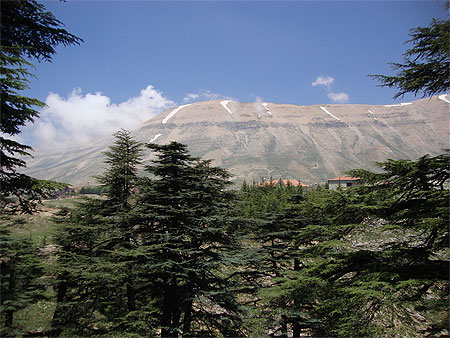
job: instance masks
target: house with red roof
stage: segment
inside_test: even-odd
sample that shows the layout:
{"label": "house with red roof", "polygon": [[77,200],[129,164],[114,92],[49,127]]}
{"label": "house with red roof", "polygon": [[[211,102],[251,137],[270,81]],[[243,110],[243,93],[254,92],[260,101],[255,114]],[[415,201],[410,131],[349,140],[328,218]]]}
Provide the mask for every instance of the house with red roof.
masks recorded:
{"label": "house with red roof", "polygon": [[339,188],[340,187],[342,188],[346,188],[357,185],[360,183],[360,178],[357,177],[353,177],[344,175],[345,176],[340,176],[335,178],[329,179],[328,178],[328,183],[329,189],[335,190]]}
{"label": "house with red roof", "polygon": [[288,180],[280,179],[278,180],[270,180],[262,182],[259,183],[260,186],[265,186],[269,185],[276,186],[288,186],[288,185],[296,187],[300,186],[307,189],[308,185],[304,184],[301,182],[297,180]]}

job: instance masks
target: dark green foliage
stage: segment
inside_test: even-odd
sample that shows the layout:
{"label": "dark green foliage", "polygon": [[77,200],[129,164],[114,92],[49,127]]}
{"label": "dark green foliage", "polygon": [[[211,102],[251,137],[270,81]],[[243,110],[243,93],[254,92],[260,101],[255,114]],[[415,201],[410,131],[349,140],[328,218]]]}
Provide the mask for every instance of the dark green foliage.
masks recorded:
{"label": "dark green foliage", "polygon": [[[38,112],[32,106],[43,107],[44,103],[36,99],[29,98],[18,95],[18,91],[20,91],[28,88],[28,77],[33,76],[28,71],[26,67],[32,67],[31,63],[26,61],[20,57],[21,47],[2,47],[0,61],[1,69],[1,96],[2,100],[1,104],[2,118],[1,130],[4,134],[17,135],[20,131],[20,127],[24,126],[26,122],[31,122],[38,116]],[[17,147],[17,143],[11,142],[8,147],[13,150]],[[10,164],[17,165],[15,162]],[[25,153],[22,155],[28,155]]]}
{"label": "dark green foliage", "polygon": [[[98,178],[106,192],[106,199],[88,199],[60,220],[61,225],[56,241],[62,247],[58,261],[57,294],[57,306],[52,324],[53,334],[95,335],[107,332],[122,335],[131,328],[132,332],[151,333],[151,319],[142,325],[135,322],[136,300],[136,292],[133,285],[137,254],[137,235],[129,221],[129,213],[131,209],[131,194],[136,187],[138,166],[142,146],[132,138],[128,131],[122,130],[115,134],[116,140],[106,154],[108,167],[104,174]],[[148,311],[148,303],[144,303]]]}
{"label": "dark green foliage", "polygon": [[82,40],[62,28],[63,23],[56,19],[52,13],[47,11],[44,6],[32,0],[24,1],[4,1],[1,5],[1,31],[0,40],[2,48],[20,46],[21,48],[20,54],[34,59],[41,60],[50,61],[55,52],[55,47],[61,44],[65,46],[79,44]]}
{"label": "dark green foliage", "polygon": [[[137,182],[135,174],[141,146],[122,132],[116,135],[117,140],[108,153],[108,169],[101,179],[108,191],[106,199],[88,200],[63,218],[57,240],[61,247],[57,269],[57,306],[53,321],[53,334],[88,335],[110,334],[125,335],[153,335],[159,328],[163,337],[179,335],[237,335],[241,333],[241,308],[234,294],[243,290],[236,282],[239,277],[236,268],[242,256],[237,254],[237,246],[232,235],[228,231],[230,222],[226,218],[233,195],[228,189],[228,174],[222,169],[209,166],[209,161],[202,161],[189,155],[184,145],[175,142],[165,146],[147,145],[157,152],[157,159],[146,169],[154,178],[141,178],[136,202],[131,199],[132,184]],[[132,154],[125,155],[129,144],[136,144]],[[123,144],[124,136],[129,140]],[[130,170],[116,170],[126,167]],[[122,184],[127,178],[128,184]]]}
{"label": "dark green foliage", "polygon": [[[305,198],[301,186],[295,187],[291,185],[275,184],[258,184],[248,185],[244,182],[239,193],[238,210],[241,216],[246,218],[245,226],[241,228],[239,232],[241,240],[252,243],[257,248],[250,248],[250,253],[246,257],[248,261],[243,263],[255,284],[260,285],[270,285],[269,290],[291,271],[298,268],[298,261],[295,255],[295,244],[294,239],[297,232],[297,225],[295,221],[291,222],[290,215],[293,211],[294,205]],[[253,330],[255,335],[269,330],[287,335],[287,324],[291,322],[289,304],[284,304],[279,306],[272,304],[268,305],[269,309],[261,304],[260,294],[253,297],[255,304],[259,304],[253,312],[253,318],[249,319],[250,323],[255,320],[260,326],[264,326],[264,331]],[[250,255],[251,251],[258,255],[256,259]],[[249,267],[258,273],[250,273]],[[280,221],[282,217],[284,222]]]}
{"label": "dark green foliage", "polygon": [[233,257],[236,244],[227,230],[229,224],[225,216],[230,206],[232,195],[226,188],[229,184],[228,175],[222,168],[210,167],[209,161],[202,161],[189,155],[185,146],[175,142],[162,146],[151,144],[147,147],[157,152],[157,158],[152,166],[148,166],[146,170],[156,178],[148,179],[140,188],[141,192],[136,211],[136,219],[142,239],[142,245],[146,250],[148,259],[145,263],[145,276],[149,290],[159,309],[159,324],[162,330],[161,336],[166,337],[181,334],[185,336],[197,335],[240,335],[240,308],[232,290],[237,287],[229,275],[234,271],[233,266],[238,263],[237,257]]}
{"label": "dark green foliage", "polygon": [[[275,280],[272,286],[260,293],[272,309],[278,309],[279,327],[288,320],[298,327],[297,335],[301,332],[318,336],[359,336],[417,335],[421,332],[435,334],[448,327],[447,315],[449,262],[448,257],[449,191],[444,188],[449,178],[449,153],[434,157],[425,156],[416,161],[390,161],[378,164],[386,171],[380,175],[363,170],[350,171],[350,175],[362,178],[367,184],[343,191],[321,191],[311,192],[283,218],[278,220],[286,226],[296,223],[295,246],[296,250],[290,255],[299,261]],[[422,315],[422,324],[418,326],[417,321]]]}
{"label": "dark green foliage", "polygon": [[39,278],[43,275],[43,269],[41,261],[38,255],[38,250],[32,246],[31,242],[27,239],[15,238],[12,237],[6,227],[2,226],[0,230],[0,335],[3,337],[14,336],[20,332],[18,325],[14,321],[15,315],[18,311],[43,298],[43,293],[45,286],[42,279]]}
{"label": "dark green foliage", "polygon": [[[43,198],[49,197],[52,193],[66,187],[67,185],[49,181],[40,181],[19,173],[18,169],[26,166],[23,156],[30,156],[31,147],[11,138],[20,134],[21,127],[38,117],[39,113],[36,109],[44,107],[44,103],[36,99],[20,95],[20,92],[28,88],[29,79],[32,75],[28,70],[34,66],[27,60],[33,59],[50,61],[57,45],[78,44],[81,40],[60,27],[62,23],[35,1],[2,1],[1,5],[0,62],[0,110],[1,114],[0,133],[0,214],[20,212],[34,212],[37,204]],[[43,291],[38,278],[42,272],[36,252],[27,240],[14,240],[1,229],[1,306],[2,336],[11,336],[15,334],[13,330],[13,318],[15,313],[41,296]]]}
{"label": "dark green foliage", "polygon": [[101,186],[82,186],[80,189],[79,193],[83,195],[101,195],[105,193],[105,188]]}
{"label": "dark green foliage", "polygon": [[15,47],[10,48],[2,47],[0,59],[1,91],[1,119],[0,130],[3,134],[0,137],[0,160],[1,166],[0,170],[1,200],[4,204],[5,199],[13,195],[20,196],[24,193],[20,190],[29,190],[32,185],[32,179],[24,175],[17,173],[17,168],[25,167],[25,161],[19,157],[30,155],[31,147],[22,144],[14,140],[5,138],[6,135],[14,136],[20,133],[20,127],[24,126],[26,122],[32,122],[34,118],[38,116],[38,112],[32,107],[35,106],[41,107],[45,105],[38,100],[25,97],[19,95],[18,91],[22,90],[27,88],[27,76],[30,75],[24,67],[30,64],[19,57],[20,53],[19,48]]}
{"label": "dark green foliage", "polygon": [[[303,190],[301,186],[296,187],[292,185],[270,184],[257,183],[253,182],[251,185],[244,181],[241,186],[238,196],[238,202],[237,206],[239,214],[243,217],[248,218],[259,218],[276,214],[291,204],[292,199],[303,194]],[[277,180],[272,182],[277,183]]]}
{"label": "dark green foliage", "polygon": [[[161,332],[161,336],[232,336],[272,334],[286,336],[291,329],[295,337],[303,335],[322,337],[400,336],[437,335],[446,331],[448,295],[449,153],[433,157],[425,156],[415,161],[389,161],[379,164],[384,173],[374,173],[364,170],[350,171],[350,175],[360,177],[364,185],[336,191],[326,189],[303,192],[291,188],[243,184],[237,201],[228,187],[228,175],[223,169],[211,167],[210,163],[190,156],[184,145],[174,142],[167,145],[147,145],[157,153],[153,163],[145,168],[151,176],[137,180],[135,176],[128,182],[139,183],[135,195],[127,194],[127,203],[117,202],[124,190],[115,190],[117,195],[108,194],[104,199],[89,199],[78,208],[63,216],[57,242],[61,245],[57,268],[57,306],[54,317],[52,334],[83,335],[149,336]],[[110,149],[110,174],[120,162],[123,146]],[[136,163],[128,156],[130,168],[134,172]],[[107,187],[122,180],[104,182]],[[138,146],[134,155],[141,153]]]}
{"label": "dark green foliage", "polygon": [[263,246],[267,248],[272,259],[271,263],[267,264],[266,271],[273,271],[275,277],[268,288],[264,288],[259,292],[266,306],[272,309],[269,324],[272,330],[287,334],[287,325],[292,324],[294,336],[299,336],[303,329],[309,329],[305,332],[310,334],[310,330],[320,324],[322,318],[314,316],[311,312],[317,301],[317,295],[327,283],[314,276],[305,278],[301,275],[309,263],[315,260],[318,256],[339,243],[339,236],[349,230],[347,226],[341,226],[342,222],[338,216],[342,216],[341,210],[345,204],[340,192],[325,190],[323,191],[310,191],[300,198],[296,199],[294,204],[287,208],[270,223],[272,230],[266,233],[267,239]]}
{"label": "dark green foliage", "polygon": [[109,165],[108,170],[102,175],[96,178],[103,186],[106,191],[109,207],[129,208],[129,201],[134,189],[136,186],[138,166],[141,160],[142,144],[133,139],[130,132],[126,130],[122,130],[114,134],[116,140],[114,145],[110,146],[110,150],[105,152],[106,159],[105,163]]}
{"label": "dark green foliage", "polygon": [[[22,96],[18,93],[28,88],[29,78],[33,75],[27,70],[33,65],[24,58],[50,61],[55,52],[54,48],[60,44],[66,45],[79,44],[82,40],[60,28],[62,24],[50,12],[46,12],[44,7],[35,1],[5,1],[1,3],[0,65],[1,95],[0,104],[1,118],[0,131],[2,135],[0,139],[0,183],[2,192],[0,197],[2,201],[11,196],[21,197],[23,202],[24,193],[35,187],[35,180],[21,174],[17,173],[17,169],[25,166],[25,162],[21,157],[30,155],[32,148],[8,137],[18,135],[21,128],[28,122],[33,122],[39,115],[37,108],[44,107],[44,103],[36,99]],[[26,206],[26,202],[19,206]]]}
{"label": "dark green foliage", "polygon": [[392,63],[392,68],[398,71],[397,75],[392,76],[380,75],[370,75],[374,78],[381,82],[380,86],[393,87],[398,89],[398,93],[393,98],[397,98],[402,96],[407,93],[413,93],[416,95],[421,91],[424,97],[446,92],[450,87],[450,21],[433,19],[432,23],[426,27],[419,27],[412,29],[410,34],[411,39],[407,41],[413,44],[413,47],[408,50],[404,55],[404,63]]}
{"label": "dark green foliage", "polygon": [[59,334],[83,336],[103,334],[107,332],[122,335],[118,325],[119,320],[129,313],[126,303],[127,299],[125,285],[128,274],[126,263],[120,260],[122,242],[128,240],[123,237],[118,224],[123,225],[121,217],[110,214],[104,200],[88,199],[62,219],[60,229],[56,237],[56,241],[61,247],[56,268],[57,276],[56,288],[57,294],[57,305],[53,319],[52,328],[54,336]]}

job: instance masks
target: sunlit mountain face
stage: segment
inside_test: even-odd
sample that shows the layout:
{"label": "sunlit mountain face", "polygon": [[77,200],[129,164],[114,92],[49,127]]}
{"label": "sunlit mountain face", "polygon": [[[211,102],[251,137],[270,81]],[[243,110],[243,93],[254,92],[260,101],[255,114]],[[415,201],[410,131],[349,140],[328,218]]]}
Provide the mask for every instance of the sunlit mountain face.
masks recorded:
{"label": "sunlit mountain face", "polygon": [[[257,181],[270,178],[299,179],[304,183],[323,182],[329,178],[339,176],[348,169],[362,168],[375,169],[375,162],[390,159],[415,159],[426,154],[435,155],[450,147],[449,126],[450,95],[441,95],[435,97],[389,105],[331,104],[305,106],[256,101],[246,103],[229,100],[219,100],[193,103],[172,108],[150,119],[134,132],[135,137],[141,141],[162,144],[174,141],[186,144],[193,155],[213,160],[213,164],[229,169],[235,181]],[[53,153],[36,154],[35,158],[27,161],[28,165],[27,173],[38,178],[58,180],[76,185],[95,184],[94,176],[103,172],[103,153],[112,142],[112,138],[99,140],[88,146],[73,148]],[[149,161],[152,155],[146,151],[144,160]]]}

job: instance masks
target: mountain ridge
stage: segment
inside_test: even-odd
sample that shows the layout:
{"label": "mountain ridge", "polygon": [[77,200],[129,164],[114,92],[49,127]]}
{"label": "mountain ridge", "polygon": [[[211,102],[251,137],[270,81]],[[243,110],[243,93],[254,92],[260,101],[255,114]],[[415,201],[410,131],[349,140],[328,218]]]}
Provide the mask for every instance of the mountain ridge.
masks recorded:
{"label": "mountain ridge", "polygon": [[[134,133],[135,137],[144,142],[166,143],[176,141],[187,144],[190,151],[195,156],[213,160],[213,164],[229,169],[235,180],[258,180],[270,177],[300,180],[307,183],[322,182],[328,178],[338,176],[347,170],[355,168],[375,169],[374,162],[392,159],[415,159],[427,153],[434,155],[449,147],[449,102],[444,95],[403,103],[388,105],[340,104],[297,105],[266,102],[240,102],[229,100],[218,100],[198,102],[171,108],[147,120]],[[78,151],[40,156],[29,162],[27,173],[38,178],[52,179],[78,185],[95,182],[92,176],[101,174],[103,158],[102,153],[113,141],[112,137],[98,142],[94,147],[80,147]],[[151,154],[144,153],[144,161],[151,160]]]}

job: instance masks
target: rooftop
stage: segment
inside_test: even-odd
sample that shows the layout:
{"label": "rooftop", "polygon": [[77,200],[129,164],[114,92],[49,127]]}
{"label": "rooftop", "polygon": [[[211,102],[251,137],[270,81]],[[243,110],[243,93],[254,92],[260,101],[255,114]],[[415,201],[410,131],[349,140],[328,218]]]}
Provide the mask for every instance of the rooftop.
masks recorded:
{"label": "rooftop", "polygon": [[345,176],[335,177],[337,178],[328,179],[328,181],[357,181],[361,179],[357,177],[353,177],[344,175]]}

